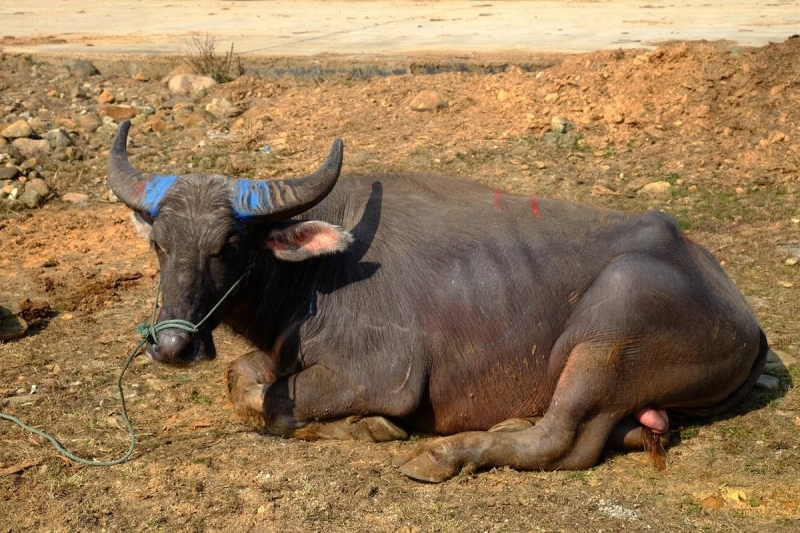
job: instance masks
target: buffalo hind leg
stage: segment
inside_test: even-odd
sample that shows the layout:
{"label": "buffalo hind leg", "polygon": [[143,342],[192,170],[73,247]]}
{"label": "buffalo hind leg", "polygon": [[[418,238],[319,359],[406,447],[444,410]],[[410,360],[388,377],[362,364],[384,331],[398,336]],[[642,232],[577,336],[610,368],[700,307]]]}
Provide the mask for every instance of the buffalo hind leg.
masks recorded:
{"label": "buffalo hind leg", "polygon": [[[266,424],[267,430],[274,434],[306,440],[331,439],[381,442],[407,439],[407,433],[382,416],[371,416],[367,417],[351,416],[335,420],[299,423],[284,416],[276,416],[265,417],[265,397],[268,391],[276,381],[276,372],[271,360],[266,353],[256,350],[239,357],[228,369],[227,378],[228,393],[237,415],[244,420]],[[272,425],[266,423],[268,418],[272,421]]]}
{"label": "buffalo hind leg", "polygon": [[[620,420],[616,411],[603,410],[604,399],[608,390],[603,384],[613,379],[612,372],[607,371],[605,376],[601,375],[603,367],[596,364],[597,357],[604,357],[604,348],[585,344],[573,349],[566,367],[560,378],[550,406],[541,421],[529,428],[515,431],[469,432],[438,439],[424,444],[410,453],[397,458],[395,464],[405,475],[422,481],[441,482],[463,471],[472,472],[478,469],[507,466],[524,470],[584,469],[597,464],[610,434]],[[510,427],[518,427],[522,424],[514,423]]]}
{"label": "buffalo hind leg", "polygon": [[[648,453],[653,464],[657,469],[662,470],[666,468],[665,458],[666,454],[665,450],[670,440],[668,425],[657,433],[647,426],[642,424],[633,417],[626,417],[614,427],[606,445],[608,449],[618,451],[644,451]],[[541,421],[542,417],[527,417],[525,418],[514,418],[503,421],[489,428],[488,432],[515,432],[529,429]]]}

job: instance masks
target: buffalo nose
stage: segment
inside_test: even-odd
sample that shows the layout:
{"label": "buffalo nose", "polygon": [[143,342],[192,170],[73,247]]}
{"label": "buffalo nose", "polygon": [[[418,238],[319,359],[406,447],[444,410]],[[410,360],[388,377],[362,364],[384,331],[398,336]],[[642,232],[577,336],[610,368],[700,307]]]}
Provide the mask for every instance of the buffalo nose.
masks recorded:
{"label": "buffalo nose", "polygon": [[148,351],[155,361],[166,363],[184,363],[191,359],[191,339],[188,334],[179,330],[167,329],[157,333],[157,344],[148,346]]}

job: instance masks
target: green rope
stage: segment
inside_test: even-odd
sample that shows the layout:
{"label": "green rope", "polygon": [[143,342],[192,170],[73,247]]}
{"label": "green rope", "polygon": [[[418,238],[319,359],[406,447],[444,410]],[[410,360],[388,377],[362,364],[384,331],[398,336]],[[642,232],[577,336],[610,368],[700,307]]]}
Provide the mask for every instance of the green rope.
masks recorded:
{"label": "green rope", "polygon": [[199,332],[202,326],[238,286],[243,279],[248,275],[254,264],[255,257],[251,256],[245,271],[198,324],[193,324],[188,321],[177,319],[166,320],[155,324],[155,320],[160,292],[160,281],[156,289],[156,296],[150,323],[144,322],[137,325],[136,330],[141,339],[137,345],[129,354],[125,361],[117,381],[117,387],[120,397],[122,417],[129,433],[130,441],[129,447],[123,456],[117,459],[109,461],[101,461],[82,458],[68,451],[55,437],[45,432],[30,426],[13,416],[0,412],[0,418],[16,424],[26,430],[47,439],[55,448],[57,452],[75,462],[90,466],[114,466],[127,462],[133,453],[136,443],[135,433],[127,410],[122,381],[124,375],[134,358],[146,343],[157,344],[157,332],[166,329],[180,329],[188,332],[193,335]]}

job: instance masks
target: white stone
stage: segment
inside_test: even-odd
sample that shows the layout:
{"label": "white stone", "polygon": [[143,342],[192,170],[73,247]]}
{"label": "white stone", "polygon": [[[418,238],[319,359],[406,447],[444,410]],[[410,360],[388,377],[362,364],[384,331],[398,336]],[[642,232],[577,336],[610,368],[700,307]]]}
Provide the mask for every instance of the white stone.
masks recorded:
{"label": "white stone", "polygon": [[176,94],[188,94],[201,89],[208,89],[218,84],[215,80],[211,77],[194,74],[181,74],[170,77],[168,87],[171,93]]}

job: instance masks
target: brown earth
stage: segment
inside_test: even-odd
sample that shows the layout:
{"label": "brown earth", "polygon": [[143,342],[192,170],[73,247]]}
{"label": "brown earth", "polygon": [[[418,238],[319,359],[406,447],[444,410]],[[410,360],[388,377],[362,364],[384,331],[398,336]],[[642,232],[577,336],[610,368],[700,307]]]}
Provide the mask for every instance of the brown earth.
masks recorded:
{"label": "brown earth", "polygon": [[[84,82],[67,69],[68,59],[4,56],[0,61],[0,130],[27,112],[36,129],[48,122],[66,127],[77,141],[79,157],[38,156],[35,166],[57,193],[41,210],[5,212],[0,220],[0,271],[3,297],[49,303],[51,311],[34,316],[27,336],[0,346],[0,398],[2,409],[54,434],[76,453],[106,459],[122,455],[126,442],[114,386],[124,356],[135,343],[134,324],[149,318],[157,272],[155,257],[131,229],[125,207],[105,201],[104,166],[111,133],[88,133],[79,126],[81,109],[96,113],[100,91],[108,88],[119,101],[151,104],[159,120],[133,128],[131,150],[133,164],[148,170],[182,172],[197,168],[253,177],[287,176],[307,172],[320,162],[335,136],[346,140],[345,174],[390,170],[452,173],[509,191],[566,198],[629,210],[660,209],[674,214],[686,230],[715,253],[752,303],[774,347],[796,357],[800,349],[800,266],[790,260],[800,253],[800,38],[756,49],[736,49],[712,43],[674,43],[649,51],[621,51],[527,59],[509,67],[472,65],[473,71],[365,77],[359,64],[304,76],[246,76],[213,88],[182,110],[164,106],[170,97],[157,81],[134,81],[123,63],[105,62],[102,76],[85,80],[88,100],[69,98],[70,90]],[[798,368],[768,370],[781,379],[779,390],[755,390],[737,410],[711,421],[684,420],[675,425],[666,472],[653,470],[642,453],[609,454],[599,466],[583,472],[520,473],[507,469],[462,476],[438,486],[412,482],[390,467],[391,459],[415,443],[380,444],[283,440],[262,435],[234,418],[224,392],[223,375],[226,365],[248,346],[225,329],[217,332],[218,360],[180,371],[137,358],[124,383],[139,443],[133,460],[116,468],[86,468],[56,457],[44,440],[0,423],[0,531],[495,531],[691,531],[795,531],[800,522],[800,395],[793,385],[800,377]],[[437,112],[412,112],[408,102],[424,88],[437,91],[449,104]],[[230,101],[232,117],[216,118],[202,109],[214,99]],[[574,126],[565,136],[547,135],[553,116],[566,117]],[[641,187],[657,180],[670,183],[669,191],[655,198],[644,195]],[[88,193],[87,205],[70,205],[58,199],[66,192]],[[165,61],[142,63],[157,80]]]}

